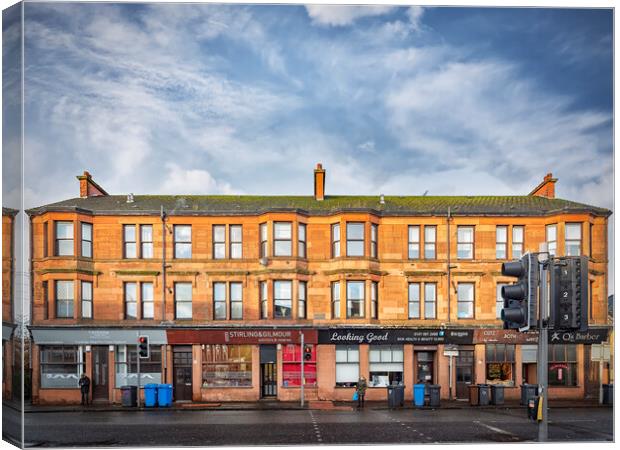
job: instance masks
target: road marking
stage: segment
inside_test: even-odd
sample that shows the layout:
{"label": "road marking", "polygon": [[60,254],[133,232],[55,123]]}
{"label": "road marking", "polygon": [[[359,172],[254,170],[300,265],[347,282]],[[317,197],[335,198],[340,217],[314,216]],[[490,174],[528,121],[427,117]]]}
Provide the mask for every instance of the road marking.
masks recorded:
{"label": "road marking", "polygon": [[515,437],[515,435],[509,432],[496,427],[491,426],[483,423],[479,421],[474,421],[474,423],[476,423],[489,429],[492,431],[502,434]]}

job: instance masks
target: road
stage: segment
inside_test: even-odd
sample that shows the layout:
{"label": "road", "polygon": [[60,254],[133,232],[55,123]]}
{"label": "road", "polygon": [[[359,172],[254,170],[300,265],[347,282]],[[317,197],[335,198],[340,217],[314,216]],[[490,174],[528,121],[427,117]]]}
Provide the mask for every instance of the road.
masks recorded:
{"label": "road", "polygon": [[[145,411],[103,412],[26,413],[26,446],[167,446],[268,445],[371,443],[376,444],[399,443],[424,443],[521,442],[534,441],[537,436],[537,425],[525,418],[525,412],[520,409],[488,409],[396,410],[367,409],[362,411],[273,410],[259,411],[231,411],[219,410],[197,411],[161,410]],[[549,441],[591,441],[608,442],[613,440],[613,412],[611,408],[554,409],[550,412]],[[19,413],[9,408],[3,408],[3,439],[18,429]]]}

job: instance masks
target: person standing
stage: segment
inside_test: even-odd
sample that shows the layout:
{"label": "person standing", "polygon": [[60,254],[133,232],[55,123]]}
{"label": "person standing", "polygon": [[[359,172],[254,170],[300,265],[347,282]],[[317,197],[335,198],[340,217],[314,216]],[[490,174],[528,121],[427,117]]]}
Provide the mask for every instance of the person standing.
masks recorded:
{"label": "person standing", "polygon": [[80,379],[79,380],[79,384],[78,382],[81,392],[81,404],[84,405],[88,405],[89,403],[90,381],[89,377],[84,373],[83,372]]}
{"label": "person standing", "polygon": [[357,383],[356,391],[357,389],[358,399],[358,408],[362,407],[363,409],[364,405],[364,400],[365,394],[367,387],[367,382],[364,376],[361,376]]}

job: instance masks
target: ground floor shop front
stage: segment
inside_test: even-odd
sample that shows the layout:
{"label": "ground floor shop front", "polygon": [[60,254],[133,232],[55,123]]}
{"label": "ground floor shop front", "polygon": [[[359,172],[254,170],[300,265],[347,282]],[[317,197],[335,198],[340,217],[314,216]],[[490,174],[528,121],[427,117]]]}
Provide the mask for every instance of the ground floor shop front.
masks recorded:
{"label": "ground floor shop front", "polygon": [[[521,383],[536,384],[536,335],[493,329],[299,328],[251,328],[98,329],[62,330],[42,329],[32,330],[35,343],[33,354],[33,402],[41,404],[80,403],[80,394],[77,383],[82,372],[91,377],[91,397],[96,402],[121,403],[121,386],[138,385],[138,374],[136,344],[138,335],[148,335],[150,339],[150,357],[140,361],[140,386],[151,382],[172,384],[174,400],[178,402],[211,402],[276,400],[295,401],[300,399],[302,381],[306,400],[351,401],[359,377],[368,379],[367,400],[386,400],[388,384],[404,384],[406,401],[413,400],[413,386],[418,383],[440,385],[442,399],[468,399],[470,385],[483,383],[504,385],[507,399],[519,399]],[[591,359],[591,345],[607,340],[607,330],[601,328],[582,333],[569,332],[550,335],[549,368],[550,398],[579,399],[597,396],[600,382],[609,383],[607,371],[602,373]]]}

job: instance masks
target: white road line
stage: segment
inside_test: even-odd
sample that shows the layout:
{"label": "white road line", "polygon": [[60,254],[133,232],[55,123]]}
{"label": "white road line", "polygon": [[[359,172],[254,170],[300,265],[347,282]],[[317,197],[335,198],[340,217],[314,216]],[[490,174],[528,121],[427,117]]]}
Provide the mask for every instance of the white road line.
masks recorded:
{"label": "white road line", "polygon": [[515,435],[509,432],[496,427],[491,426],[483,423],[479,421],[474,421],[474,423],[476,423],[489,429],[492,431],[502,434],[515,437]]}

